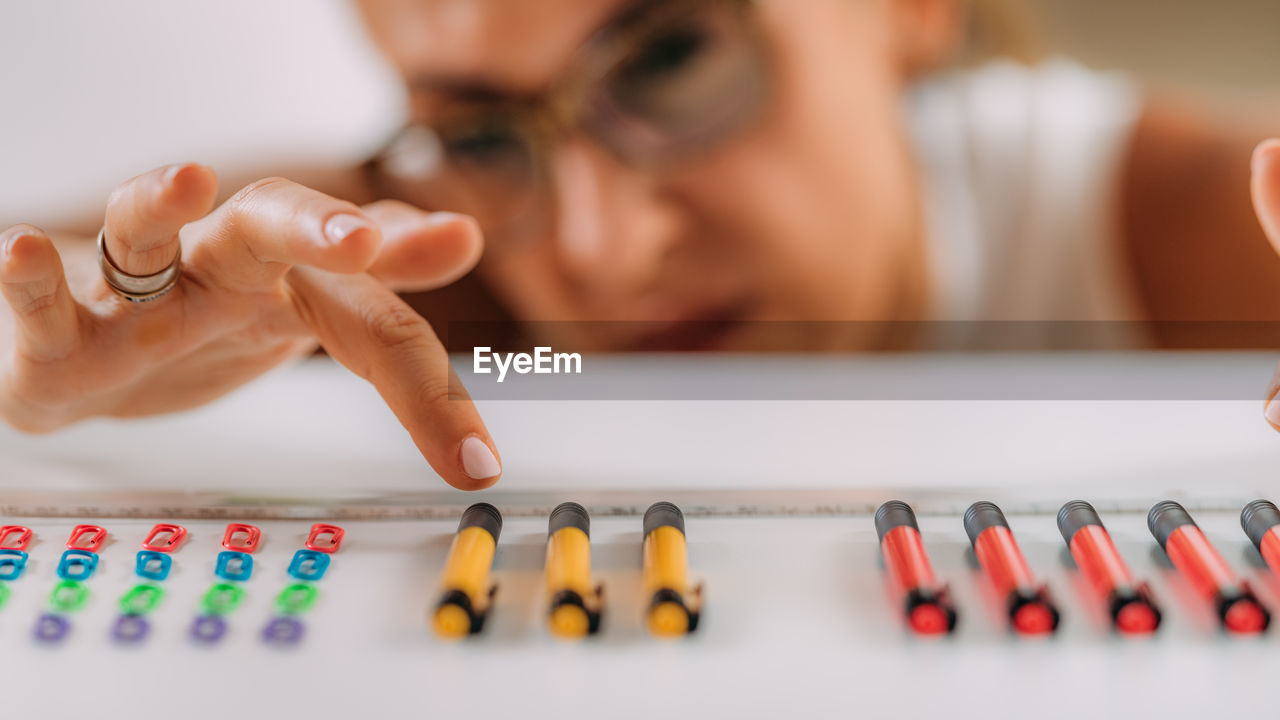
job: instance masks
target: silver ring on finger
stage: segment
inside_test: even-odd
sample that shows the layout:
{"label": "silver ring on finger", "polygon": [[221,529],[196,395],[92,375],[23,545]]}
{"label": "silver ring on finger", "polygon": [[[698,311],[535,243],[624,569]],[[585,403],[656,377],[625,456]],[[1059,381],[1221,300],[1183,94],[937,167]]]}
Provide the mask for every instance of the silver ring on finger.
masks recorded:
{"label": "silver ring on finger", "polygon": [[99,232],[97,238],[97,250],[100,269],[107,285],[118,295],[131,302],[140,303],[154,300],[168,293],[176,285],[182,274],[182,255],[180,243],[174,258],[168,266],[155,273],[147,275],[133,275],[122,270],[108,254],[106,246],[106,234],[105,226]]}

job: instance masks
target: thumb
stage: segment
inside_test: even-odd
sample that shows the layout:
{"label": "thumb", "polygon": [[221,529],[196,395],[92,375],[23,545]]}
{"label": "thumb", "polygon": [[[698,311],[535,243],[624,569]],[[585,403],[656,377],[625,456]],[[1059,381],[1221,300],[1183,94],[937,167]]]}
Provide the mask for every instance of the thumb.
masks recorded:
{"label": "thumb", "polygon": [[383,241],[379,255],[367,271],[396,292],[426,291],[447,285],[461,278],[477,264],[483,250],[483,239],[477,223],[472,217],[446,212],[427,212],[400,201],[383,200],[361,208],[382,229]]}
{"label": "thumb", "polygon": [[1273,139],[1264,142],[1257,147],[1253,154],[1251,191],[1255,210],[1263,228],[1276,251],[1280,253],[1280,139]]}

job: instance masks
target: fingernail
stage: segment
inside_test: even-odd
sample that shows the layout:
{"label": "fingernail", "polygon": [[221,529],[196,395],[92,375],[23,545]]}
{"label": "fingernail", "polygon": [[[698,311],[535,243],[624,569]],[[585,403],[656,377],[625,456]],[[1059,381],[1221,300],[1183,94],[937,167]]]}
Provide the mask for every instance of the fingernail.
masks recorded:
{"label": "fingernail", "polygon": [[426,221],[427,225],[432,226],[441,225],[457,221],[466,217],[458,213],[443,211],[437,211],[430,214]]}
{"label": "fingernail", "polygon": [[501,467],[497,459],[486,443],[477,436],[470,436],[463,441],[460,454],[464,471],[470,478],[480,480],[495,477],[501,473]]}
{"label": "fingernail", "polygon": [[189,165],[184,163],[171,166],[166,171],[163,177],[163,182],[166,187],[169,187],[173,185],[179,173],[183,171]]}
{"label": "fingernail", "polygon": [[348,214],[337,214],[328,219],[324,227],[324,234],[331,243],[338,244],[342,242],[350,235],[358,230],[371,227],[370,223],[362,218]]}
{"label": "fingernail", "polygon": [[30,237],[30,233],[22,231],[10,232],[1,242],[0,240],[0,259],[8,260],[17,244],[22,238]]}
{"label": "fingernail", "polygon": [[1280,428],[1280,402],[1274,396],[1266,405],[1264,411],[1264,415],[1270,423]]}

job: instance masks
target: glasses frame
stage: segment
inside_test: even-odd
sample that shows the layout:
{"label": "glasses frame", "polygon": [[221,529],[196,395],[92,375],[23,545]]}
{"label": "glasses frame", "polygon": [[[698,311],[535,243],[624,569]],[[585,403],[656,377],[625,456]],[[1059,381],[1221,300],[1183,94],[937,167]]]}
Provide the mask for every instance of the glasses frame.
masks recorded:
{"label": "glasses frame", "polygon": [[[773,52],[755,12],[759,0],[639,0],[612,22],[594,33],[575,53],[571,69],[541,93],[523,98],[461,100],[444,109],[434,121],[410,120],[362,167],[367,184],[376,196],[399,199],[429,210],[447,210],[451,208],[430,206],[404,187],[413,183],[385,169],[386,162],[399,141],[409,132],[427,131],[438,137],[450,125],[450,114],[474,124],[485,115],[501,117],[528,154],[531,172],[531,191],[524,201],[528,207],[517,210],[495,228],[485,228],[486,235],[503,234],[519,221],[529,219],[532,208],[552,208],[551,150],[567,137],[581,133],[626,165],[659,174],[684,165],[726,144],[761,115],[774,86]],[[590,120],[590,111],[608,95],[596,89],[607,87],[608,78],[658,29],[671,27],[682,17],[697,17],[709,8],[723,7],[731,13],[753,54],[757,84],[733,120],[707,133],[715,137],[688,137],[667,143],[660,152],[644,152],[629,148],[610,138],[610,133]]]}

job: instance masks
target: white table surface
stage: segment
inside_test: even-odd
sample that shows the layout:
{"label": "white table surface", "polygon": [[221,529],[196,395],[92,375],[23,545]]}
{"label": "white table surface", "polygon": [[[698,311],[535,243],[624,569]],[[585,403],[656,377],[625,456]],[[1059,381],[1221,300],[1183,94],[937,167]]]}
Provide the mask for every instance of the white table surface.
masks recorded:
{"label": "white table surface", "polygon": [[[207,408],[182,415],[135,422],[93,421],[57,434],[36,438],[0,431],[0,510],[21,514],[44,502],[66,517],[9,517],[37,530],[31,565],[0,613],[0,669],[7,718],[164,712],[177,717],[273,716],[360,717],[654,717],[655,713],[716,717],[789,717],[803,714],[991,717],[1214,716],[1261,707],[1280,649],[1274,637],[1231,638],[1214,630],[1211,614],[1154,549],[1141,509],[1166,496],[1184,499],[1224,555],[1276,608],[1280,584],[1261,566],[1238,525],[1238,507],[1247,499],[1279,496],[1280,438],[1261,420],[1260,397],[1272,360],[1261,354],[1187,357],[1194,372],[1259,371],[1259,399],[1184,400],[690,401],[484,401],[480,407],[503,454],[506,474],[499,488],[472,496],[442,487],[370,388],[322,360],[283,370]],[[402,504],[418,515],[395,520],[343,519],[349,538],[325,580],[302,647],[284,652],[264,646],[257,636],[308,520],[258,520],[266,536],[245,606],[232,617],[230,636],[215,649],[196,647],[184,636],[211,572],[225,518],[182,521],[191,531],[145,646],[126,650],[107,641],[116,599],[132,584],[132,556],[150,523],[163,518],[99,518],[113,534],[71,637],[57,649],[38,646],[30,638],[67,531],[96,511],[110,516],[188,492],[202,503],[216,493],[277,498],[308,518],[346,501]],[[1167,613],[1165,627],[1152,639],[1116,639],[1064,555],[1051,512],[1075,496],[1094,501],[1134,571],[1150,580]],[[425,616],[456,520],[438,519],[479,498],[510,510],[495,566],[499,602],[485,635],[460,644],[442,644],[427,631]],[[957,510],[979,498],[1001,502],[1032,566],[1049,582],[1066,618],[1057,637],[1044,641],[1010,637],[969,555]],[[952,586],[963,617],[957,635],[926,642],[906,635],[886,594],[869,507],[899,495],[927,510],[920,523],[936,569]],[[593,523],[594,566],[610,602],[602,636],[580,645],[556,642],[542,628],[541,564],[546,521],[536,513],[566,498],[600,508]],[[693,638],[667,643],[645,636],[640,623],[638,507],[666,496],[687,506],[691,569],[708,585],[705,625]],[[676,373],[712,358],[645,359],[646,373]],[[1069,370],[1079,358],[1037,356],[990,362]],[[636,372],[633,360],[599,365],[595,382]],[[882,357],[839,372],[886,373],[894,359]],[[761,361],[763,375],[778,372],[775,361]],[[819,361],[807,373],[837,372]],[[791,358],[788,373],[807,365]]]}

